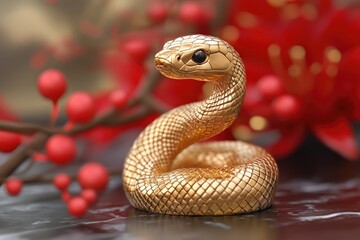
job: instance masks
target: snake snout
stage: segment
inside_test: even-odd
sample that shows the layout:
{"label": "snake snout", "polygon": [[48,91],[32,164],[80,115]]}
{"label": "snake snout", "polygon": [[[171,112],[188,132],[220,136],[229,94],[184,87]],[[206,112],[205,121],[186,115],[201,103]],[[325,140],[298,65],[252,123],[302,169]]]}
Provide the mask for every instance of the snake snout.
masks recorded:
{"label": "snake snout", "polygon": [[165,60],[161,58],[156,58],[154,59],[155,65],[156,67],[161,66],[163,66],[165,64]]}
{"label": "snake snout", "polygon": [[160,57],[156,57],[154,60],[155,66],[158,70],[167,70],[171,67],[168,60],[165,59]]}

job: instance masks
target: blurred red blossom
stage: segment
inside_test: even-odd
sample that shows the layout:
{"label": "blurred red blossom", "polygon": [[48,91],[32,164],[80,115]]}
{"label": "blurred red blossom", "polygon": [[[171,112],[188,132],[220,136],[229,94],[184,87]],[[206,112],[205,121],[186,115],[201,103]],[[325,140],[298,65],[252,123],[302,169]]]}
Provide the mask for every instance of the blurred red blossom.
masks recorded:
{"label": "blurred red blossom", "polygon": [[[358,67],[360,63],[360,35],[352,33],[360,31],[360,10],[352,7],[338,7],[331,1],[261,1],[255,2],[239,0],[233,2],[228,24],[223,28],[222,37],[227,40],[238,50],[246,65],[248,81],[248,92],[240,119],[233,125],[233,130],[240,127],[251,132],[251,140],[256,141],[258,135],[262,135],[267,132],[275,132],[278,137],[263,145],[278,156],[284,156],[296,149],[308,132],[312,132],[317,138],[329,147],[349,159],[359,159],[359,149],[352,126],[352,122],[359,121],[360,101],[360,71]],[[272,81],[267,83],[268,90],[262,80],[265,76],[272,76]],[[262,122],[253,120],[261,116]],[[285,93],[276,89],[284,87]],[[269,97],[268,93],[278,92]],[[255,104],[245,104],[250,101]]]}
{"label": "blurred red blossom", "polygon": [[[237,139],[253,142],[263,146],[278,157],[286,156],[298,148],[306,136],[312,134],[330,148],[348,159],[358,159],[360,154],[354,126],[360,119],[360,45],[360,35],[355,33],[360,32],[360,8],[350,5],[339,6],[330,0],[262,0],[258,1],[234,0],[230,1],[214,0],[196,0],[172,1],[152,0],[145,4],[143,11],[126,11],[109,21],[109,26],[87,16],[76,24],[78,36],[66,36],[55,43],[59,46],[44,42],[41,48],[31,59],[31,66],[39,70],[53,60],[63,63],[69,60],[91,55],[91,67],[95,66],[113,80],[113,88],[87,96],[89,100],[86,109],[77,99],[71,104],[74,94],[68,99],[67,106],[68,117],[72,122],[82,124],[95,121],[99,115],[110,109],[116,111],[117,116],[131,115],[144,105],[147,105],[145,96],[142,103],[134,103],[155,70],[152,62],[153,56],[167,40],[183,35],[198,33],[214,35],[226,40],[239,52],[246,66],[247,78],[247,92],[240,116],[230,128],[215,138],[219,140],[226,139]],[[151,101],[156,101],[163,109],[153,109],[132,121],[126,121],[118,125],[95,124],[83,131],[76,133],[76,125],[73,136],[88,140],[91,145],[89,149],[102,147],[126,131],[133,128],[143,128],[157,117],[164,110],[206,98],[212,91],[211,85],[195,81],[178,81],[158,76],[147,94],[153,94]],[[78,119],[77,115],[84,116],[84,110],[88,110],[86,119]],[[63,129],[70,131],[74,126],[70,124]],[[95,52],[94,47],[101,45]]]}
{"label": "blurred red blossom", "polygon": [[[311,134],[331,149],[349,160],[360,160],[359,130],[356,126],[360,120],[360,33],[360,5],[351,4],[340,6],[337,0],[261,0],[257,1],[239,0],[190,0],[178,1],[152,0],[146,2],[139,10],[129,9],[111,16],[105,15],[106,8],[99,8],[96,18],[87,13],[75,24],[69,34],[60,34],[54,39],[45,36],[38,51],[34,53],[29,63],[33,69],[42,70],[55,61],[62,64],[73,65],[79,58],[90,60],[86,69],[95,69],[113,81],[107,89],[92,94],[82,91],[72,92],[66,101],[64,118],[68,120],[62,127],[58,125],[57,118],[60,113],[57,103],[66,92],[68,79],[61,71],[52,67],[42,72],[38,80],[38,92],[53,103],[51,117],[47,127],[37,124],[17,123],[15,117],[0,99],[0,124],[1,132],[0,151],[10,155],[0,168],[0,184],[5,182],[8,193],[15,196],[20,192],[23,184],[39,179],[10,177],[16,168],[27,160],[41,161],[48,160],[46,164],[61,165],[71,163],[77,158],[93,158],[93,154],[111,147],[108,143],[130,130],[132,135],[134,128],[140,130],[165,111],[184,104],[204,99],[211,94],[212,84],[195,81],[178,81],[161,76],[152,65],[153,57],[166,41],[184,35],[201,33],[218,36],[229,42],[240,54],[245,64],[247,76],[247,91],[240,116],[231,127],[213,139],[219,140],[234,139],[252,142],[264,147],[277,157],[287,156],[301,145],[305,137]],[[51,178],[54,184],[61,192],[61,197],[68,206],[69,213],[76,217],[82,217],[106,187],[112,172],[99,162],[84,163],[77,172],[77,181],[83,190],[77,195],[71,195],[68,186],[76,177],[66,173],[58,174]],[[62,1],[44,0],[55,8]],[[111,2],[105,1],[97,6],[105,6]],[[31,163],[23,172],[18,171],[23,174],[32,167]]]}
{"label": "blurred red blossom", "polygon": [[[184,26],[194,26],[194,32],[217,35],[233,45],[245,62],[248,82],[246,98],[239,118],[231,128],[216,138],[218,139],[233,138],[249,141],[262,145],[278,157],[283,157],[296,150],[308,133],[312,133],[326,145],[348,159],[358,159],[360,155],[352,123],[360,120],[360,71],[358,67],[360,63],[360,35],[352,33],[360,31],[360,10],[352,7],[339,7],[329,0],[325,1],[288,0],[280,1],[263,0],[259,1],[234,0],[230,3],[228,18],[223,26],[215,32],[210,32],[210,26],[203,26],[218,14],[201,1],[185,1],[177,6],[179,10],[178,21]],[[124,34],[120,39],[117,35],[118,48],[102,54],[102,66],[114,76],[120,86],[128,92],[136,92],[147,72],[144,61],[151,53],[151,45],[159,48],[167,39],[188,33],[182,32],[184,28],[180,27],[178,33],[167,35],[153,29]],[[164,78],[155,90],[156,97],[169,107],[173,107],[204,98],[210,90],[198,82],[190,81],[186,83]],[[157,1],[154,9],[162,14],[168,7]],[[149,18],[157,23],[164,20],[166,15],[154,18],[150,13]],[[151,118],[144,122],[149,122]]]}

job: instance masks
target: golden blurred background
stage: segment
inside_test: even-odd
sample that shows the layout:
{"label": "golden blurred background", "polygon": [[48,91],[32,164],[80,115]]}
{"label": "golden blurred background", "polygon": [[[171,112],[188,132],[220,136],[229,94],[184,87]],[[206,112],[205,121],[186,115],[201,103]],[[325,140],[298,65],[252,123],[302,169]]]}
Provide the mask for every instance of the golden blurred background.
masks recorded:
{"label": "golden blurred background", "polygon": [[[43,118],[48,116],[50,109],[50,103],[39,95],[36,88],[37,75],[46,68],[53,67],[61,69],[67,75],[69,86],[67,95],[73,91],[82,90],[93,92],[111,88],[110,75],[96,67],[97,55],[104,47],[106,37],[111,28],[114,21],[121,13],[131,11],[143,11],[144,4],[140,4],[141,1],[117,1],[79,0],[75,1],[67,0],[58,1],[54,0],[28,0],[8,1],[0,1],[0,95],[9,107],[14,110],[20,118],[34,120]],[[84,56],[72,57],[73,51],[71,44],[72,39],[79,44],[86,44],[90,52]],[[42,55],[41,49],[51,49],[54,57],[50,58]],[[91,28],[89,22],[94,23],[99,32]],[[89,39],[87,31],[93,31],[94,36]],[[61,101],[61,105],[65,102]]]}

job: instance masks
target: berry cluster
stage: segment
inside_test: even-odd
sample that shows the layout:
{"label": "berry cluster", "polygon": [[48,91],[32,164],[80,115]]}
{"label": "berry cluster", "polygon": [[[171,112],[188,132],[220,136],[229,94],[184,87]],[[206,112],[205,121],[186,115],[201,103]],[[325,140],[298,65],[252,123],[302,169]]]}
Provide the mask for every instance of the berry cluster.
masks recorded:
{"label": "berry cluster", "polygon": [[109,174],[104,166],[96,162],[91,162],[83,165],[79,170],[77,174],[77,179],[82,189],[81,193],[76,196],[71,196],[68,188],[71,182],[71,178],[68,174],[64,173],[58,173],[53,179],[53,184],[61,193],[62,200],[67,204],[69,213],[75,217],[82,217],[86,212],[91,204],[95,202],[100,192],[105,189],[108,183]]}
{"label": "berry cluster", "polygon": [[[209,4],[202,1],[187,1],[170,3],[156,0],[149,2],[142,18],[146,19],[148,32],[141,25],[138,32],[135,25],[129,30],[131,18],[138,18],[138,13],[124,14],[116,25],[125,32],[116,33],[116,26],[109,41],[110,51],[100,51],[100,65],[118,80],[119,87],[102,95],[95,97],[84,91],[73,92],[66,98],[65,111],[68,121],[59,127],[58,120],[60,114],[59,101],[63,99],[68,87],[67,78],[64,73],[56,69],[47,69],[39,75],[37,83],[38,92],[46,99],[50,101],[52,106],[49,123],[46,127],[34,124],[10,123],[0,120],[0,151],[9,153],[9,157],[0,168],[0,183],[4,183],[5,188],[9,195],[16,196],[21,192],[24,183],[31,182],[31,179],[22,177],[22,172],[14,170],[28,159],[57,167],[72,164],[77,158],[81,158],[81,152],[78,148],[76,137],[86,138],[86,143],[99,145],[112,139],[129,126],[144,126],[157,116],[172,107],[183,103],[196,101],[199,97],[190,92],[185,96],[178,95],[174,97],[171,90],[161,91],[162,87],[170,82],[155,89],[161,78],[154,68],[152,72],[146,71],[146,63],[149,58],[168,38],[173,37],[174,30],[181,29],[181,35],[190,34],[194,31],[200,33],[209,34],[209,25],[214,19],[214,12],[216,1]],[[91,205],[106,186],[108,181],[108,172],[101,164],[93,162],[84,164],[79,170],[76,176],[71,176],[65,172],[57,173],[51,177],[53,183],[60,192],[62,200],[67,204],[70,214],[76,217],[82,217]],[[67,38],[59,42],[59,46],[47,44],[34,55],[30,62],[31,66],[35,69],[43,69],[50,59],[63,62],[90,52],[86,44],[77,42],[76,38]],[[80,20],[78,33],[94,40],[99,38],[105,31],[89,20]],[[76,179],[81,188],[81,192],[75,194],[70,192],[69,187]],[[178,89],[186,87],[171,81],[170,88]],[[196,86],[198,93],[201,88],[200,83],[189,83],[188,87]],[[47,1],[54,5],[61,3],[57,1]],[[173,29],[167,28],[171,25],[177,26]],[[160,27],[164,29],[160,31],[154,30]],[[44,178],[50,174],[44,172]],[[99,45],[104,45],[102,41]]]}
{"label": "berry cluster", "polygon": [[[148,68],[147,63],[164,42],[177,36],[198,33],[217,36],[229,42],[240,54],[246,67],[247,79],[247,91],[240,117],[229,129],[220,135],[217,139],[237,139],[259,143],[277,157],[289,154],[299,146],[307,134],[313,134],[326,145],[348,159],[359,159],[360,151],[353,123],[360,122],[360,72],[358,66],[360,62],[360,34],[350,34],[359,31],[359,11],[355,5],[341,8],[332,1],[254,1],[192,0],[176,1],[152,0],[147,2],[146,11],[123,12],[115,17],[110,17],[102,11],[97,11],[98,19],[106,15],[101,24],[84,19],[79,22],[79,35],[59,41],[59,46],[47,44],[34,55],[30,62],[32,68],[44,69],[49,59],[63,63],[79,56],[89,59],[97,59],[98,66],[115,80],[116,89],[94,96],[82,91],[74,92],[67,99],[65,110],[69,122],[58,127],[59,108],[58,103],[67,90],[66,76],[58,69],[47,69],[40,74],[37,84],[39,93],[52,103],[49,126],[45,127],[37,125],[0,121],[0,152],[9,153],[9,158],[0,167],[0,183],[4,183],[6,191],[11,195],[20,194],[24,182],[30,181],[16,172],[12,174],[25,160],[44,161],[51,165],[60,166],[73,163],[81,155],[74,137],[80,134],[89,144],[100,145],[107,143],[130,127],[144,127],[158,115],[172,107],[200,100],[209,95],[212,88],[195,81],[181,82],[161,77],[153,68]],[[83,190],[74,197],[69,193],[69,184],[75,177],[62,173],[55,176],[53,180],[73,216],[82,216],[100,193],[108,178],[104,167],[89,162],[78,171],[77,180]],[[48,0],[49,4],[56,5],[62,1]],[[95,52],[99,55],[83,56]],[[111,32],[108,39],[105,32]],[[102,46],[94,51],[94,46]],[[107,19],[116,19],[113,23]]]}
{"label": "berry cluster", "polygon": [[[92,96],[85,92],[75,92],[67,99],[66,110],[69,121],[65,126],[58,130],[54,130],[47,139],[44,145],[44,153],[34,151],[32,157],[33,161],[39,160],[44,161],[56,166],[71,164],[76,158],[78,154],[76,142],[69,132],[76,124],[85,124],[92,121],[96,115],[95,109],[95,102]],[[106,168],[98,162],[90,162],[83,165],[78,171],[77,176],[77,180],[82,189],[81,193],[76,196],[72,196],[69,191],[69,186],[72,180],[68,174],[64,173],[58,173],[53,179],[53,184],[61,193],[62,200],[67,204],[69,213],[75,217],[80,217],[84,215],[90,206],[98,198],[98,194],[106,188],[109,178],[109,174]],[[60,71],[56,69],[49,69],[42,72],[38,79],[37,85],[39,93],[45,98],[52,101],[52,111],[50,119],[50,127],[55,128],[56,121],[59,114],[58,102],[65,94],[67,87],[67,80],[64,74]],[[5,131],[0,131],[0,151],[6,153],[10,153],[14,151],[25,141],[26,137],[16,133]],[[8,194],[14,196],[18,195],[21,191],[24,183],[20,177],[8,177],[5,181],[5,188]],[[113,108],[118,109],[125,105],[126,98],[124,92],[119,89],[110,94],[110,101],[113,102]]]}

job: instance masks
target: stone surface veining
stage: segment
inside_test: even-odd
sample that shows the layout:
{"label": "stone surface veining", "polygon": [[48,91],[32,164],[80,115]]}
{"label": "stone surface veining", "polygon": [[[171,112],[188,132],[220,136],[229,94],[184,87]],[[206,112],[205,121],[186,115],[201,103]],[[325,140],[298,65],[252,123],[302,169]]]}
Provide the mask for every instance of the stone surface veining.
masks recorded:
{"label": "stone surface veining", "polygon": [[66,213],[66,206],[61,202],[59,194],[51,184],[26,186],[20,197],[9,197],[0,189],[0,239],[106,239],[153,240],[168,239],[174,240],[193,239],[264,239],[268,240],[287,239],[295,240],[312,239],[344,239],[351,240],[359,239],[360,233],[360,164],[349,163],[329,153],[320,153],[323,163],[315,164],[311,170],[307,167],[314,162],[311,152],[305,152],[280,162],[279,166],[282,174],[273,207],[264,211],[252,214],[217,217],[187,217],[158,215],[136,210],[129,206],[117,176],[112,179],[109,190],[102,195],[98,202],[83,219],[75,219]]}

